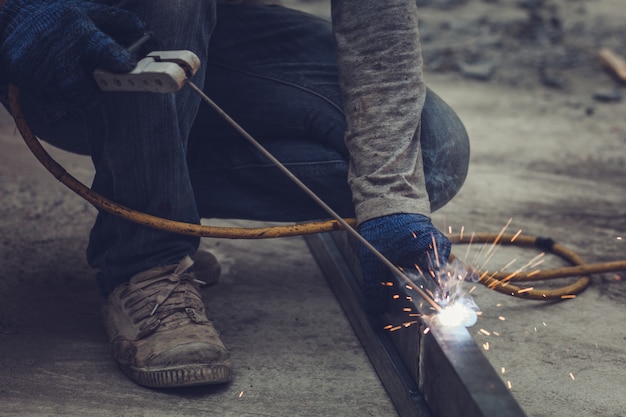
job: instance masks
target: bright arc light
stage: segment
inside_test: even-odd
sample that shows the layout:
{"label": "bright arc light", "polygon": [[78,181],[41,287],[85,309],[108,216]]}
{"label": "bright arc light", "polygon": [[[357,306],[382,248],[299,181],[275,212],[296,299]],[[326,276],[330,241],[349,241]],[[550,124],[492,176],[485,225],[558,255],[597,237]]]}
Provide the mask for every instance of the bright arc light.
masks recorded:
{"label": "bright arc light", "polygon": [[440,323],[444,326],[456,327],[460,326],[469,327],[473,326],[477,321],[477,315],[474,310],[463,303],[458,302],[446,307],[436,314]]}

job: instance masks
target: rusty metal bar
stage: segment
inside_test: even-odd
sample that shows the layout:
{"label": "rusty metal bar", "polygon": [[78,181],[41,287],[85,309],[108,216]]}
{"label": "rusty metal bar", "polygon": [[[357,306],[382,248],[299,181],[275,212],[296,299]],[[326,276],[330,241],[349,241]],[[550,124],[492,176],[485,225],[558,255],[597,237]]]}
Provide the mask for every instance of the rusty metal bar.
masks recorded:
{"label": "rusty metal bar", "polygon": [[[395,287],[400,296],[392,305],[390,313],[380,321],[367,316],[363,311],[363,297],[359,267],[345,231],[305,236],[305,240],[355,331],[398,412],[403,417],[526,417],[521,408],[464,327],[443,327],[428,318],[409,318],[406,309],[414,306],[405,297],[410,295],[403,284]],[[392,332],[382,330],[386,323],[401,326],[399,330]]]}

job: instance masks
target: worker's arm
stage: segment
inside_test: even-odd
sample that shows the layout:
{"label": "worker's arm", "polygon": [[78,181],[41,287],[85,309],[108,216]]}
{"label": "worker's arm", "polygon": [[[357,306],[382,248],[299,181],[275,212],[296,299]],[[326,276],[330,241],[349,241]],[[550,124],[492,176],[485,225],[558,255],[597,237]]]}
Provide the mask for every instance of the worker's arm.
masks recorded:
{"label": "worker's arm", "polygon": [[143,24],[135,15],[120,8],[81,0],[5,0],[0,11],[0,55],[3,72],[9,81],[37,96],[67,101],[76,104],[88,100],[89,92],[97,88],[90,73],[98,67],[114,72],[127,72],[133,69],[136,63],[135,59],[107,33],[117,36],[132,34],[135,38],[143,29]]}
{"label": "worker's arm", "polygon": [[[340,81],[347,124],[346,142],[350,155],[349,181],[355,206],[359,232],[393,263],[406,269],[417,265],[424,271],[439,270],[446,261],[450,250],[449,240],[433,226],[430,220],[430,203],[426,189],[419,138],[420,134],[420,119],[426,92],[422,71],[422,61],[415,0],[332,0],[333,27],[337,44]],[[370,310],[375,313],[381,312],[386,301],[380,282],[389,276],[389,270],[362,245],[359,253]]]}
{"label": "worker's arm", "polygon": [[400,212],[430,215],[430,204],[426,190],[420,153],[419,136],[420,117],[425,98],[425,87],[422,74],[422,61],[418,30],[415,0],[333,0],[332,14],[337,45],[341,84],[348,127],[346,141],[351,156],[350,181],[356,206],[357,219],[360,223],[375,217]]}

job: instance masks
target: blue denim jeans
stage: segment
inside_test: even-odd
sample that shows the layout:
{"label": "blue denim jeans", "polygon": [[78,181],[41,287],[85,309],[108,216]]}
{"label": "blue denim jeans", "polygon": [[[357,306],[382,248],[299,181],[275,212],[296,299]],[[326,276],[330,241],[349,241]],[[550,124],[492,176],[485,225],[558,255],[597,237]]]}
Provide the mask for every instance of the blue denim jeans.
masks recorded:
{"label": "blue denim jeans", "polygon": [[[298,177],[342,216],[354,216],[354,210],[346,178],[349,158],[344,142],[345,123],[339,89],[333,36],[329,22],[297,11],[275,6],[240,6],[216,5],[214,0],[130,0],[124,6],[138,11],[159,40],[161,49],[190,49],[200,57],[203,67],[192,80]],[[188,87],[175,94],[107,93],[100,105],[80,116],[67,115],[55,124],[45,123],[35,110],[31,125],[43,139],[62,148],[91,155],[96,171],[92,189],[127,207],[175,220],[196,223],[202,218],[232,218],[283,221],[299,221],[328,218],[327,214],[212,110]],[[100,211],[91,233],[87,254],[89,263],[99,270],[98,279],[104,295],[139,271],[158,265],[175,263],[198,248],[199,238],[169,233],[137,225]],[[469,157],[469,143],[466,131],[454,111],[429,89],[422,115],[421,138],[428,191],[433,211],[440,208],[458,192],[466,176]]]}

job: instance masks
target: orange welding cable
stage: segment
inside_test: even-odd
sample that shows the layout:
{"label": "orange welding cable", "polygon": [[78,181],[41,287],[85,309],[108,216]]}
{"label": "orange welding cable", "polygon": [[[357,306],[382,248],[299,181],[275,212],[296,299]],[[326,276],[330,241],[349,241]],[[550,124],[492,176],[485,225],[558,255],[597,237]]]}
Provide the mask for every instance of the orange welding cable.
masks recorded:
{"label": "orange welding cable", "polygon": [[[133,222],[149,227],[170,232],[203,237],[239,239],[264,239],[335,231],[343,229],[340,223],[334,220],[258,228],[219,227],[186,223],[163,218],[136,211],[118,204],[93,191],[70,174],[48,154],[30,128],[23,114],[19,98],[19,89],[11,84],[9,90],[10,108],[18,130],[29,149],[46,169],[63,184],[96,207]],[[589,285],[589,278],[585,275],[573,284],[558,289],[540,290],[522,288],[512,285],[510,281],[544,280],[584,275],[592,273],[626,270],[626,260],[600,264],[585,264],[579,256],[555,242],[549,250],[577,266],[527,273],[518,273],[513,276],[509,273],[501,272],[492,273],[475,271],[480,277],[480,282],[492,289],[501,293],[526,299],[541,300],[553,300],[569,298],[584,290]],[[473,243],[488,243],[511,244],[536,247],[538,238],[527,236],[504,236],[492,234],[476,234],[472,236]],[[470,243],[469,238],[460,236],[450,236],[452,243]],[[356,223],[355,219],[345,219],[353,228]]]}
{"label": "orange welding cable", "polygon": [[[239,239],[259,239],[301,235],[339,230],[343,227],[337,222],[333,220],[318,222],[259,228],[242,228],[207,226],[176,221],[155,216],[136,211],[116,203],[93,191],[70,174],[57,162],[50,155],[43,147],[29,126],[23,114],[19,98],[19,89],[11,84],[9,90],[10,108],[18,130],[26,144],[42,165],[56,178],[63,184],[96,207],[133,222],[149,227],[170,232],[194,236]],[[348,223],[353,225],[357,223],[352,219],[347,219]]]}
{"label": "orange welding cable", "polygon": [[[501,271],[492,272],[484,271],[473,271],[479,277],[479,282],[491,289],[510,296],[531,300],[548,301],[560,300],[572,298],[587,288],[590,282],[589,274],[596,273],[621,271],[626,270],[626,260],[593,264],[588,264],[573,251],[550,239],[518,234],[513,235],[481,233],[483,234],[462,235],[450,236],[452,243],[461,244],[496,243],[500,245],[510,245],[535,248],[545,252],[551,253],[576,266],[526,272],[518,271],[511,272]],[[511,282],[531,282],[544,281],[569,277],[580,277],[573,283],[559,288],[539,289],[530,286],[520,287],[511,284]]]}

